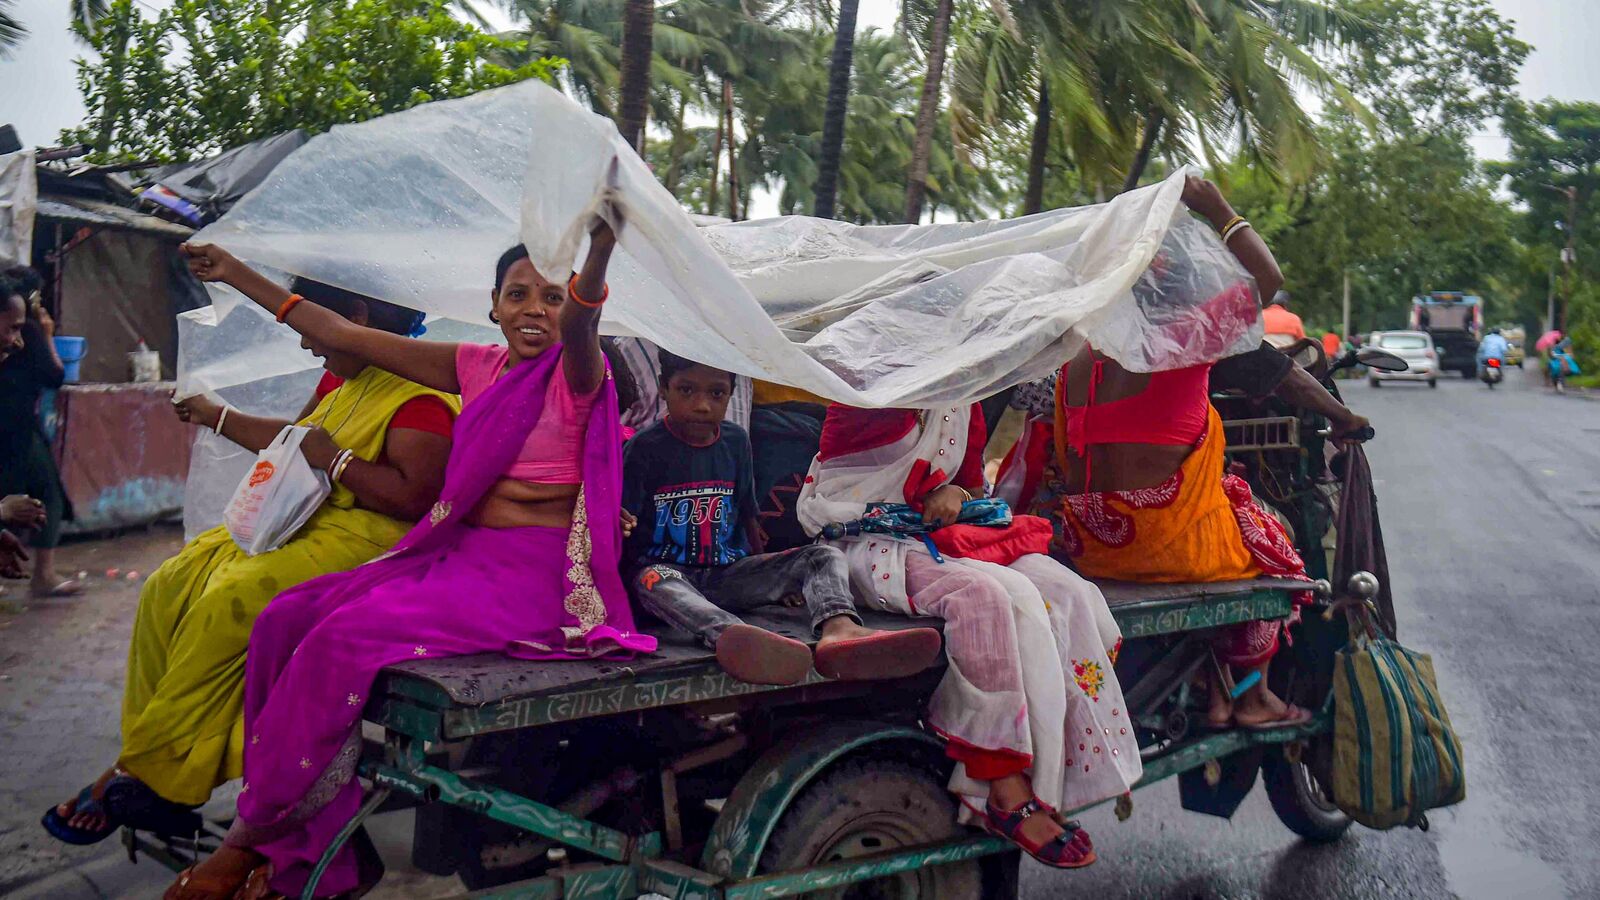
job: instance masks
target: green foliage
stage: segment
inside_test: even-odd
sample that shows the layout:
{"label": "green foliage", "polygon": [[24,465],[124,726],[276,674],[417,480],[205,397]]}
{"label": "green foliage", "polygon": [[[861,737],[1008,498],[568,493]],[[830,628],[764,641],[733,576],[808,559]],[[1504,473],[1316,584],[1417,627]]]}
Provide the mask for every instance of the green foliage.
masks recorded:
{"label": "green foliage", "polygon": [[1345,54],[1337,72],[1372,111],[1371,118],[1341,108],[1328,111],[1314,138],[1325,160],[1305,183],[1278,186],[1270,170],[1245,154],[1220,173],[1224,188],[1274,249],[1303,315],[1327,326],[1340,322],[1344,277],[1350,274],[1353,330],[1402,327],[1413,295],[1430,290],[1460,289],[1484,295],[1490,320],[1530,321],[1543,306],[1543,272],[1518,242],[1519,216],[1495,195],[1496,179],[1473,155],[1468,138],[1506,107],[1527,49],[1484,0],[1363,0],[1345,6],[1372,26]]}
{"label": "green foliage", "polygon": [[492,61],[524,49],[523,42],[484,33],[452,15],[445,0],[179,0],[152,18],[130,0],[115,0],[93,30],[80,22],[73,29],[98,55],[98,60],[78,60],[80,88],[91,113],[83,127],[63,133],[62,141],[91,143],[100,160],[186,160],[297,127],[319,133],[337,124],[356,122],[432,100],[455,97],[533,77],[550,80],[561,61],[548,58],[527,58],[508,66]]}
{"label": "green foliage", "polygon": [[[1594,201],[1600,187],[1600,103],[1550,101],[1512,107],[1504,122],[1511,146],[1510,161],[1494,166],[1497,173],[1507,176],[1507,185],[1527,209],[1522,234],[1538,260],[1562,274],[1557,290],[1565,299],[1565,325],[1574,339],[1575,353],[1586,370],[1600,369],[1600,256],[1595,240],[1600,237],[1600,205]],[[1576,256],[1570,269],[1556,261],[1571,239]]]}

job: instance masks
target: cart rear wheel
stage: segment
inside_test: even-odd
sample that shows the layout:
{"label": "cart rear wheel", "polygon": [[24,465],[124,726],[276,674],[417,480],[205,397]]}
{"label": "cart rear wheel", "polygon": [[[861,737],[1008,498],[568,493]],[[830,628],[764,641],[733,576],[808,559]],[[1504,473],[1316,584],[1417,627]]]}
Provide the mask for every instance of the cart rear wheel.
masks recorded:
{"label": "cart rear wheel", "polygon": [[[764,872],[788,871],[957,837],[963,832],[955,821],[955,801],[929,771],[891,759],[858,758],[845,760],[806,788],[780,819],[761,858],[760,869]],[[802,895],[831,900],[976,900],[983,895],[982,865],[974,860],[906,872],[876,880]]]}
{"label": "cart rear wheel", "polygon": [[1329,791],[1315,774],[1307,758],[1313,754],[1313,748],[1307,748],[1299,761],[1292,761],[1277,753],[1269,753],[1263,765],[1263,775],[1270,803],[1281,822],[1293,832],[1310,842],[1326,843],[1338,840],[1351,826],[1352,820],[1334,805]]}

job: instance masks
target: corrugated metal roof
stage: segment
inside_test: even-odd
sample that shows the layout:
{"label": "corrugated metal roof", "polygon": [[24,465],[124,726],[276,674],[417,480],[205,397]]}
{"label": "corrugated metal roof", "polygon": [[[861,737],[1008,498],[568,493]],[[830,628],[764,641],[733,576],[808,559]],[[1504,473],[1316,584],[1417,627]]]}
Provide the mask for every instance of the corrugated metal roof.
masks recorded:
{"label": "corrugated metal roof", "polygon": [[193,229],[113,204],[84,198],[41,194],[37,202],[37,217],[42,220],[52,220],[97,227],[130,230],[177,240],[185,240],[194,233]]}

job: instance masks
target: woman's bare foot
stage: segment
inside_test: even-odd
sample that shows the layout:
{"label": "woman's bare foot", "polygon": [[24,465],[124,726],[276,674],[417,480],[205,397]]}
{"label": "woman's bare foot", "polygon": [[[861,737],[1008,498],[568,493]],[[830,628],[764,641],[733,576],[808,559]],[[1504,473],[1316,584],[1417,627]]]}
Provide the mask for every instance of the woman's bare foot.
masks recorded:
{"label": "woman's bare foot", "polygon": [[824,621],[815,653],[817,671],[826,677],[843,680],[874,680],[906,677],[924,670],[936,663],[943,639],[933,628],[914,628],[895,631],[883,631],[866,628],[847,615],[839,615]]}
{"label": "woman's bare foot", "polygon": [[[107,815],[102,811],[78,813],[77,809],[78,799],[75,797],[57,806],[57,814],[68,822],[71,827],[87,831],[98,831],[105,828],[108,823]],[[104,800],[105,787],[120,771],[114,766],[106,770],[92,785],[91,796],[98,804]]]}
{"label": "woman's bare foot", "polygon": [[225,844],[205,860],[185,870],[163,896],[163,900],[228,900],[242,887],[255,869],[265,863],[265,858],[251,849]]}

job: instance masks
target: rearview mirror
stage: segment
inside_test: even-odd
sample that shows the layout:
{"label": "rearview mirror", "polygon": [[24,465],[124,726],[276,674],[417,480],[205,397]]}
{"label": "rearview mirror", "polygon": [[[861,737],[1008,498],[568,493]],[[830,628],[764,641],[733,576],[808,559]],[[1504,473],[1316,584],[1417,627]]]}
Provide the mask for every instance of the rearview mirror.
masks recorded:
{"label": "rearview mirror", "polygon": [[1402,358],[1395,354],[1388,351],[1373,347],[1363,347],[1357,353],[1357,360],[1362,364],[1374,369],[1391,372],[1402,372],[1408,370],[1409,364]]}

